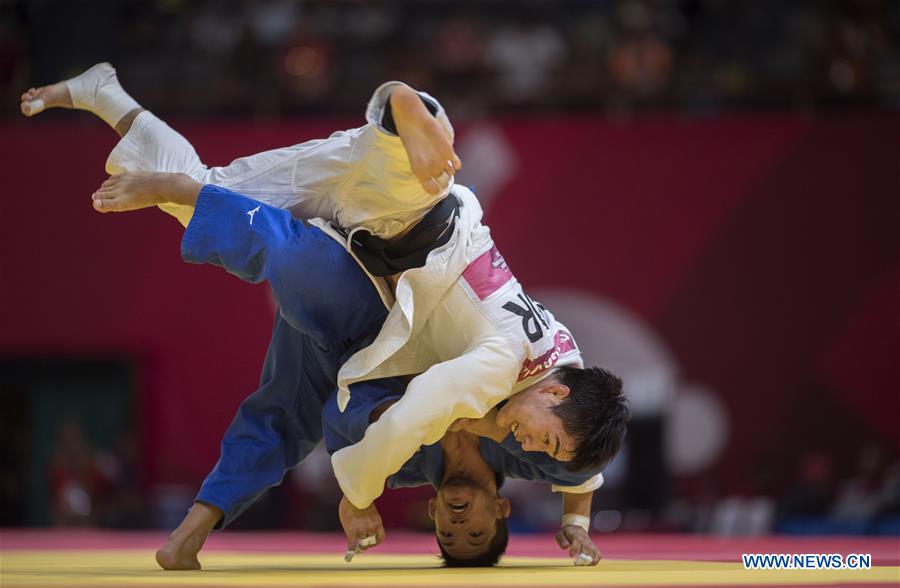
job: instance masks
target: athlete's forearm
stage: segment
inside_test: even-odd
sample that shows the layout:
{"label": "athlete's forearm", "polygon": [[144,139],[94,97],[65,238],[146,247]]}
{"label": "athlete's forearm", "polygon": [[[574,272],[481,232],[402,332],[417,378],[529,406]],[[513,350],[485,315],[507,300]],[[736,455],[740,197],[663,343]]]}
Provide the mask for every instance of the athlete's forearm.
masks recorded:
{"label": "athlete's forearm", "polygon": [[495,407],[480,419],[459,419],[450,430],[464,430],[479,436],[491,439],[500,445],[510,433],[510,430],[497,426],[496,421],[497,408]]}
{"label": "athlete's forearm", "polygon": [[389,408],[373,423],[368,427],[361,441],[332,454],[332,464],[335,476],[347,499],[358,508],[366,508],[383,492],[385,480],[400,469],[405,462],[413,456],[420,446],[437,442],[457,418],[478,418],[510,394],[510,382],[514,381],[519,369],[519,362],[509,349],[506,340],[499,337],[483,341],[478,347],[461,356],[435,365],[412,381],[403,397]]}
{"label": "athlete's forearm", "polygon": [[580,516],[590,517],[593,492],[589,492],[580,494],[574,494],[562,492],[563,502],[563,513],[567,514],[582,515]]}

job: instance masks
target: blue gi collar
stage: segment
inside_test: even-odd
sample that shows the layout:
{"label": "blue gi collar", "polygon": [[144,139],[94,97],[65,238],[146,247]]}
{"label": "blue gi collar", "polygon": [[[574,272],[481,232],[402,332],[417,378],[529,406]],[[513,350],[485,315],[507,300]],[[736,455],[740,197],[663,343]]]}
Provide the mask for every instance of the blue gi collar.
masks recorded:
{"label": "blue gi collar", "polygon": [[[419,465],[422,476],[436,489],[440,486],[444,472],[444,460],[443,451],[439,442],[428,446],[423,446],[421,451],[423,455]],[[495,473],[498,491],[505,481],[504,462],[504,451],[499,445],[487,438],[479,437],[479,450],[486,463]]]}

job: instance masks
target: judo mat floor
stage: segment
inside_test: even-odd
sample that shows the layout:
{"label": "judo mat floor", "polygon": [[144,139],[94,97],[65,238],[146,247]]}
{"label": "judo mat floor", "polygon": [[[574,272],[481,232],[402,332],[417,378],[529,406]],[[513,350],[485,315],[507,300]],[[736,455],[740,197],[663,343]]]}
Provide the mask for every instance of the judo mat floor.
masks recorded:
{"label": "judo mat floor", "polygon": [[[552,536],[513,536],[501,566],[493,569],[441,569],[433,536],[389,531],[386,543],[373,552],[359,555],[349,565],[343,561],[344,538],[334,534],[230,532],[212,535],[201,555],[203,571],[162,571],[155,565],[154,552],[166,539],[165,533],[86,531],[6,531],[0,531],[0,584],[3,588],[49,586],[85,587],[92,586],[212,586],[235,587],[302,586],[425,586],[436,587],[555,586],[661,586],[900,586],[900,537],[878,538],[832,537],[813,538],[779,537],[725,539],[694,535],[618,535],[594,537],[605,558],[595,567],[575,568],[557,547]],[[871,554],[873,567],[868,570],[745,570],[741,562],[741,553],[810,553]]]}

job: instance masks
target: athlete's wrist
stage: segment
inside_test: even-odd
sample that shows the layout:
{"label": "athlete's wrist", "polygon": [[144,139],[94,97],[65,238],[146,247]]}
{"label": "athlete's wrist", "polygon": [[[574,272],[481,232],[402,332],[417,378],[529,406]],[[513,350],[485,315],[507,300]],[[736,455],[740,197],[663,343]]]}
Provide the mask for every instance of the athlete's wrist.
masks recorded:
{"label": "athlete's wrist", "polygon": [[568,525],[573,525],[581,528],[587,532],[589,532],[590,522],[590,517],[575,513],[567,513],[562,516],[561,527],[564,527]]}

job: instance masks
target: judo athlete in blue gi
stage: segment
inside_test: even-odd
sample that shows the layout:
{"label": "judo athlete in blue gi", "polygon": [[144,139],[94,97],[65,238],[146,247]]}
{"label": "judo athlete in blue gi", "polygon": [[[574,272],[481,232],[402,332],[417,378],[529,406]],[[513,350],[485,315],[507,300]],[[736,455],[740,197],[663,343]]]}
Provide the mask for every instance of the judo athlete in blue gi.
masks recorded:
{"label": "judo athlete in blue gi", "polygon": [[[352,444],[363,437],[366,427],[404,392],[405,382],[397,378],[355,383],[348,408],[341,414],[334,393],[338,369],[347,357],[374,339],[388,311],[374,284],[339,242],[321,230],[293,219],[288,211],[272,208],[219,187],[206,185],[196,195],[195,212],[182,240],[182,256],[187,262],[216,264],[248,282],[269,281],[279,308],[258,391],[244,401],[223,440],[221,458],[201,488],[195,506],[156,557],[164,569],[199,569],[197,554],[214,525],[228,525],[268,488],[281,482],[287,470],[299,464],[325,436],[330,452]],[[541,452],[525,452],[510,435],[500,444],[462,431],[449,433],[441,443],[424,447],[387,482],[392,487],[431,484],[440,491],[430,505],[442,551],[448,563],[494,563],[505,547],[505,525],[489,523],[506,519],[510,503],[496,494],[505,476],[541,480],[571,488],[595,477],[591,472],[573,472]],[[341,517],[351,548],[356,548],[371,528],[379,529],[376,543],[384,537],[375,507],[347,519],[342,508]],[[569,525],[559,544],[595,563],[600,557],[587,535]],[[574,501],[589,500],[593,487],[572,495]],[[184,176],[152,173],[194,183]],[[155,189],[165,197],[165,188]]]}
{"label": "judo athlete in blue gi", "polygon": [[[498,492],[506,477],[547,482],[555,486],[572,487],[583,484],[592,478],[590,473],[570,471],[564,464],[538,452],[527,452],[509,435],[499,441],[477,436],[465,431],[449,431],[438,443],[424,446],[385,482],[389,488],[412,487],[430,484],[438,494],[428,501],[429,517],[434,520],[438,543],[445,563],[451,566],[488,566],[496,563],[505,550],[508,539],[506,521],[511,509],[508,499],[499,497]],[[381,381],[360,383],[355,386],[348,405],[343,413],[339,410],[336,395],[328,399],[322,414],[326,448],[331,453],[359,441],[370,423],[398,398],[393,390]],[[592,545],[584,553],[591,551],[589,561],[599,557]]]}

